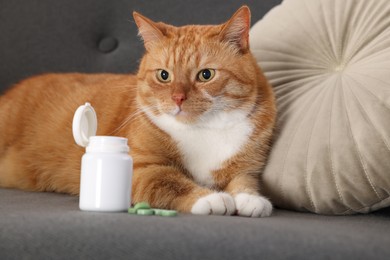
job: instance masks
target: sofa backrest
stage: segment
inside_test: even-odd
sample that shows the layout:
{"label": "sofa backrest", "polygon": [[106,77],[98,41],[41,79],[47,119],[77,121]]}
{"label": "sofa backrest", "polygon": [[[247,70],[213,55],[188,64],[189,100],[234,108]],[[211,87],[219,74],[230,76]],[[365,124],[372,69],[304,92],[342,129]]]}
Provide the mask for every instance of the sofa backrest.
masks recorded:
{"label": "sofa backrest", "polygon": [[107,1],[103,0],[70,0],[56,1],[44,0],[36,1],[14,0],[10,1],[0,0],[0,30],[1,34],[0,47],[0,93],[16,82],[31,75],[49,72],[107,72],[126,73],[135,72],[144,50],[141,42],[137,36],[137,29],[132,17],[132,12],[137,11],[156,21],[162,21],[176,25],[193,24],[217,24],[225,21],[243,4],[248,4],[252,11],[252,25],[275,5],[279,4],[282,0],[245,1],[241,0],[229,1],[221,0],[211,1],[203,0],[193,1],[189,0],[181,1],[167,0],[163,1],[153,0],[144,1],[124,0]]}

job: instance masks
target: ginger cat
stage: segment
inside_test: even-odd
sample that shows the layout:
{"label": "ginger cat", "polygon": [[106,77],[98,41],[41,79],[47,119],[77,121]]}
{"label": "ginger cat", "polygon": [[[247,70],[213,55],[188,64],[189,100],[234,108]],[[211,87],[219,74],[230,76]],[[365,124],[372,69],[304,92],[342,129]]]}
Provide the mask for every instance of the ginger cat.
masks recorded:
{"label": "ginger cat", "polygon": [[176,27],[162,23],[156,23],[137,13],[133,14],[146,50],[137,75],[99,74],[50,74],[33,77],[16,85],[0,98],[0,186],[35,191],[52,191],[77,195],[79,191],[80,175],[80,161],[85,149],[75,145],[72,134],[72,118],[77,107],[89,101],[94,107],[98,117],[98,135],[114,135],[128,138],[134,163],[132,202],[148,201],[152,207],[171,209],[198,214],[237,215],[255,217],[269,216],[272,211],[272,204],[260,194],[260,175],[268,154],[276,114],[273,92],[249,49],[250,9],[244,5],[224,24],[213,26],[190,26]]}

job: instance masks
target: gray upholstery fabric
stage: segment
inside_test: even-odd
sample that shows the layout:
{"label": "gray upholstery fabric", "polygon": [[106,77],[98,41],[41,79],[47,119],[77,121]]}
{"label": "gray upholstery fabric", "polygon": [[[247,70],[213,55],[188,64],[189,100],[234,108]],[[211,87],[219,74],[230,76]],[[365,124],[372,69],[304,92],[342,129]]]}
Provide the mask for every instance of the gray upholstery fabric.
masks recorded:
{"label": "gray upholstery fabric", "polygon": [[[371,214],[342,217],[333,217],[276,210],[272,217],[263,219],[253,219],[238,217],[196,216],[182,214],[175,218],[130,216],[125,213],[86,213],[78,210],[78,198],[61,194],[28,192],[0,189],[0,259],[199,259],[390,259],[390,210]],[[10,85],[30,75],[46,72],[76,71],[81,72],[134,72],[144,49],[136,34],[136,29],[131,17],[131,11],[136,10],[155,20],[161,20],[178,25],[189,23],[222,23],[241,5],[246,3],[252,8],[252,24],[282,0],[267,0],[229,1],[221,0],[173,1],[88,0],[78,1],[74,0],[50,1],[0,0],[0,91],[5,90]]]}
{"label": "gray upholstery fabric", "polygon": [[0,259],[153,259],[324,259],[390,259],[390,211],[381,211],[370,215],[340,216],[323,216],[306,213],[297,213],[278,209],[271,218],[255,219],[241,217],[201,216],[182,214],[175,218],[152,216],[137,216],[124,213],[97,213],[83,212],[78,209],[78,198],[67,195],[48,193],[37,193],[0,189]]}

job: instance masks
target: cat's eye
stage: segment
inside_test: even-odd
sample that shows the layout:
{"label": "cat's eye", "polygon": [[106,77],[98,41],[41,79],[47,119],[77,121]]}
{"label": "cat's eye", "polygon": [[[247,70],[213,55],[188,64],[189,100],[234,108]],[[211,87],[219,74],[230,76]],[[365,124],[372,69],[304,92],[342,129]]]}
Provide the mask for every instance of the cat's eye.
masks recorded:
{"label": "cat's eye", "polygon": [[158,80],[163,83],[167,83],[171,81],[171,75],[166,70],[160,69],[158,71],[157,69],[156,75]]}
{"label": "cat's eye", "polygon": [[207,82],[214,78],[215,74],[215,70],[213,69],[205,69],[201,70],[198,74],[197,79],[202,82]]}

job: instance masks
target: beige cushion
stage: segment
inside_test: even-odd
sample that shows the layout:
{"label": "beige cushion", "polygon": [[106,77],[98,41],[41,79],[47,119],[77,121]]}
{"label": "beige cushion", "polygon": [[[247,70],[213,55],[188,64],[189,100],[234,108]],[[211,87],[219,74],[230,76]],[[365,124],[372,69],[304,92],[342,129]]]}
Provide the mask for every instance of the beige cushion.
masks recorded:
{"label": "beige cushion", "polygon": [[390,205],[390,5],[390,0],[285,0],[281,5],[276,7],[252,28],[250,42],[254,54],[274,88],[277,99],[278,113],[277,130],[272,151],[264,173],[265,192],[278,207],[327,214],[350,214],[358,212],[368,212]]}

